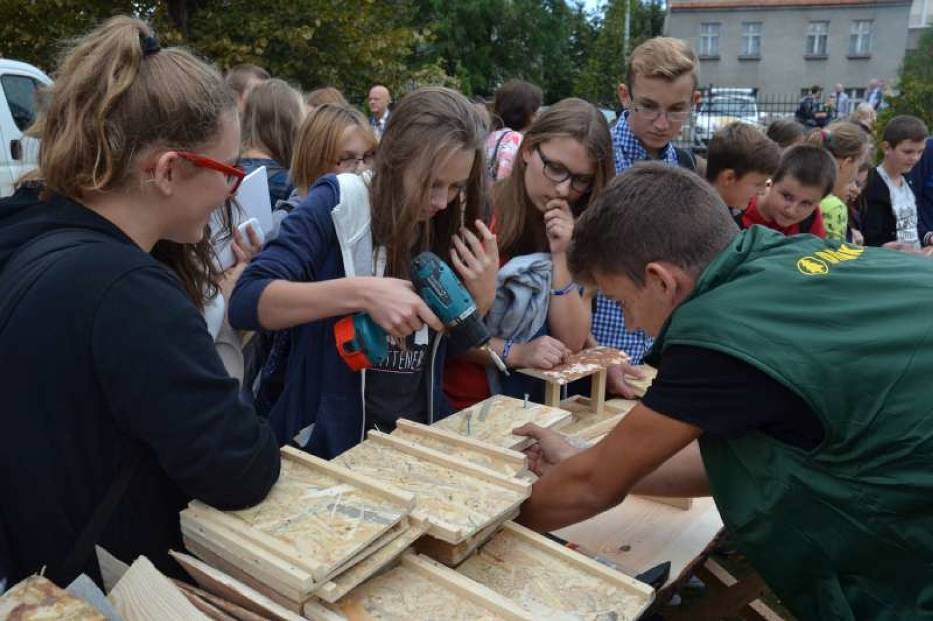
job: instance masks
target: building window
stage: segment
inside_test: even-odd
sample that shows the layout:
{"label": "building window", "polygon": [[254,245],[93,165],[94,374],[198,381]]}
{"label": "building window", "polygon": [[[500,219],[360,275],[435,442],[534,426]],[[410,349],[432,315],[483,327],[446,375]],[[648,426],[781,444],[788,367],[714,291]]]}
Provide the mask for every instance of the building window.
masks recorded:
{"label": "building window", "polygon": [[700,57],[719,57],[719,45],[720,23],[716,23],[701,23],[700,28],[698,51]]}
{"label": "building window", "polygon": [[827,56],[827,45],[829,21],[811,21],[809,24],[807,34],[806,55],[811,56]]}
{"label": "building window", "polygon": [[762,22],[742,22],[742,42],[741,55],[747,57],[760,57],[761,45]]}
{"label": "building window", "polygon": [[873,20],[857,20],[852,22],[850,33],[849,48],[849,55],[854,56],[868,56],[871,52],[871,39]]}

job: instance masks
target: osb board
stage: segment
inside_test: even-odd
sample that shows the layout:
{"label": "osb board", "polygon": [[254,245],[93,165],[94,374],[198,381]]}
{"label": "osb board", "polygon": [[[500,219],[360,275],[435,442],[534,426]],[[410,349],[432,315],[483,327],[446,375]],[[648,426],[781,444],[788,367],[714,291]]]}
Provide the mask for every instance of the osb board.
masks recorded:
{"label": "osb board", "polygon": [[0,619],[12,621],[44,621],[52,619],[66,619],[70,621],[105,621],[105,617],[94,607],[60,588],[42,576],[31,576],[11,587],[0,599]]}
{"label": "osb board", "polygon": [[280,477],[264,501],[249,509],[221,512],[195,501],[191,506],[200,510],[191,516],[196,522],[206,517],[219,529],[225,529],[266,549],[271,554],[290,562],[306,571],[316,584],[323,582],[351,558],[403,520],[410,510],[411,499],[380,494],[343,475],[341,469],[306,455],[295,455],[286,449],[283,453]]}
{"label": "osb board", "polygon": [[452,415],[438,422],[433,426],[510,450],[522,450],[533,442],[529,438],[512,434],[512,430],[527,423],[533,423],[546,428],[559,429],[571,419],[570,413],[564,410],[500,395],[496,395]]}
{"label": "osb board", "polygon": [[315,592],[315,596],[329,603],[333,603],[344,596],[354,588],[394,561],[425,533],[427,525],[413,525],[402,535],[344,572],[334,578]]}
{"label": "osb board", "polygon": [[598,414],[593,411],[590,398],[577,395],[561,401],[560,407],[572,413],[572,421],[560,429],[561,433],[568,436],[578,436],[593,426],[608,420],[621,420],[620,415],[625,413],[638,402],[633,400],[628,408],[622,407],[616,403],[606,402],[602,413]]}
{"label": "osb board", "polygon": [[629,375],[625,377],[626,383],[636,389],[639,398],[642,397],[653,382],[657,374],[657,369],[649,365],[640,365],[635,368],[641,371],[645,377],[640,379],[634,377]]}
{"label": "osb board", "polygon": [[465,559],[475,550],[491,538],[507,521],[515,519],[520,512],[515,511],[501,523],[493,524],[482,530],[475,536],[457,545],[450,544],[427,535],[418,540],[415,545],[415,549],[420,553],[426,555],[434,560],[450,567],[455,567]]}
{"label": "osb board", "polygon": [[458,566],[458,572],[510,599],[520,605],[537,619],[550,619],[556,621],[601,621],[607,619],[622,621],[634,621],[654,600],[653,589],[514,523],[508,523],[475,554]]}
{"label": "osb board", "polygon": [[186,554],[170,551],[169,553],[204,590],[269,619],[276,621],[301,621],[301,617],[282,606],[253,588],[205,562]]}
{"label": "osb board", "polygon": [[400,418],[393,435],[446,454],[455,456],[503,475],[512,477],[527,469],[527,458],[523,453],[507,449],[452,432],[437,426],[427,426]]}
{"label": "osb board", "polygon": [[399,565],[386,572],[367,581],[330,608],[348,619],[374,621],[413,621],[417,620],[458,621],[529,621],[533,618],[514,604],[480,585],[472,583],[453,571],[436,565],[427,560],[407,553]]}
{"label": "osb board", "polygon": [[208,621],[209,618],[192,605],[188,600],[170,580],[159,572],[145,556],[139,556],[107,596],[124,621],[164,621],[168,619],[175,619],[189,621]]}
{"label": "osb board", "polygon": [[414,495],[416,499],[415,516],[428,522],[428,533],[449,543],[459,544],[490,524],[501,520],[516,508],[527,496],[529,492],[496,484],[451,465],[446,466],[431,460],[400,451],[395,447],[371,438],[335,458],[334,462],[353,471],[390,484]]}
{"label": "osb board", "polygon": [[686,511],[630,495],[619,505],[587,520],[554,532],[560,537],[576,544],[587,551],[607,558],[620,566],[626,574],[633,576],[666,561],[672,562],[669,583],[677,580],[686,569],[693,565],[721,529],[723,524],[712,498],[694,498],[693,508]]}
{"label": "osb board", "polygon": [[558,384],[564,385],[595,373],[610,366],[624,363],[628,361],[628,356],[622,351],[607,347],[595,347],[582,350],[569,356],[566,362],[550,369],[523,368],[517,371],[533,377]]}

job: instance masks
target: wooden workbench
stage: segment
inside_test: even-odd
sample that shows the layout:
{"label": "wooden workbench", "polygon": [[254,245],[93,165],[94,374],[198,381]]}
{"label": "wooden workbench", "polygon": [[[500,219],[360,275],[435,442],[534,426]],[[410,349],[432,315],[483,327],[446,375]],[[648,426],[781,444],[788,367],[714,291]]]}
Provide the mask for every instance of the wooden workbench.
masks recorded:
{"label": "wooden workbench", "polygon": [[684,510],[637,497],[628,497],[623,503],[590,519],[557,531],[556,535],[578,545],[589,553],[598,555],[618,564],[625,573],[634,576],[666,561],[672,562],[668,585],[675,583],[704,556],[704,552],[724,526],[712,497],[696,498],[691,509]]}

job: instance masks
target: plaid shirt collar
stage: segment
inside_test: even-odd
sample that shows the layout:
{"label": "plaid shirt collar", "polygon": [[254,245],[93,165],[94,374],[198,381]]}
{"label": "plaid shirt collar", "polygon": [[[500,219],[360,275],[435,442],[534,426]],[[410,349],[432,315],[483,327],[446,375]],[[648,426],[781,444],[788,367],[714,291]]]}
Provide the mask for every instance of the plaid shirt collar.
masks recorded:
{"label": "plaid shirt collar", "polygon": [[[631,130],[627,122],[629,111],[625,110],[612,130],[612,140],[615,162],[616,173],[620,173],[630,167],[637,162],[651,159],[647,151],[640,141]],[[678,162],[675,148],[672,144],[668,143],[661,152],[658,160],[673,164]]]}

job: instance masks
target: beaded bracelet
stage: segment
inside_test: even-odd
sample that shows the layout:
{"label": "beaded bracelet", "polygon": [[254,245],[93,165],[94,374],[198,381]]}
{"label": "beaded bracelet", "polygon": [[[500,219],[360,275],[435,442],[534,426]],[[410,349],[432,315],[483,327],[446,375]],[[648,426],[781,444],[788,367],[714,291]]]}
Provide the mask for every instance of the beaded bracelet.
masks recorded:
{"label": "beaded bracelet", "polygon": [[502,353],[501,358],[503,362],[507,362],[507,358],[514,343],[510,338],[504,342],[503,350]]}
{"label": "beaded bracelet", "polygon": [[560,289],[551,289],[551,295],[556,296],[561,296],[565,295],[577,286],[575,282],[572,281],[564,287]]}

